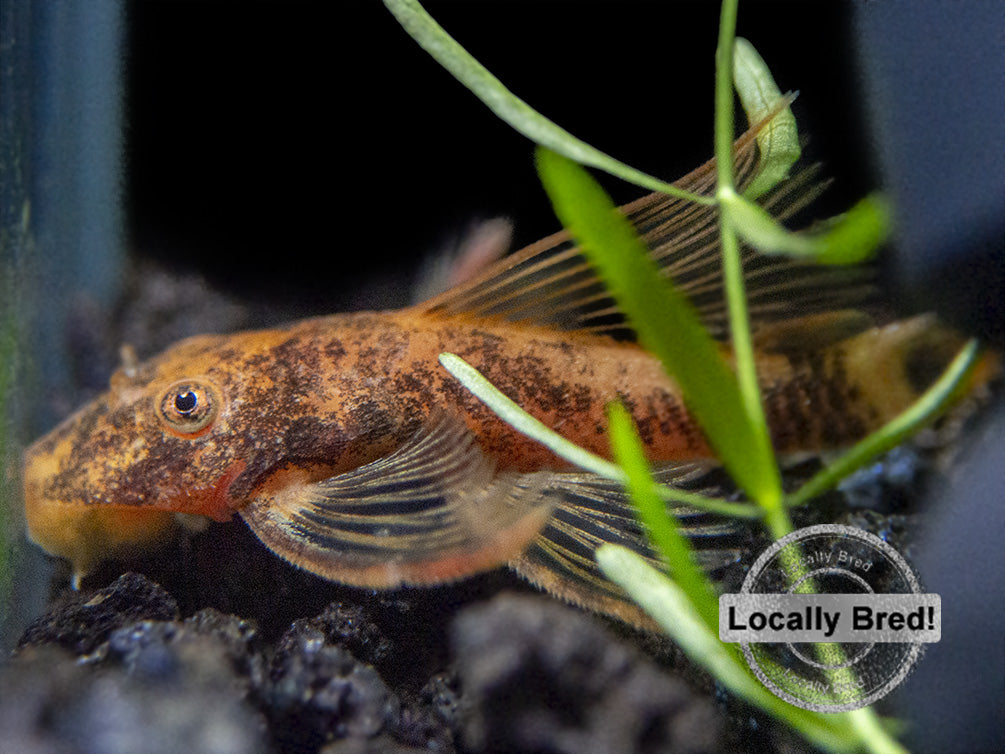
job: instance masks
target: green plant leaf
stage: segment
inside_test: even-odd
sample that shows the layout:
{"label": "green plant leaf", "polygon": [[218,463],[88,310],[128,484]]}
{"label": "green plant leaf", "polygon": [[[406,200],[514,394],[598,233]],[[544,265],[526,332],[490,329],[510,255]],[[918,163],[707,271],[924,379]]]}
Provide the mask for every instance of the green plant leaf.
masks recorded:
{"label": "green plant leaf", "polygon": [[891,224],[891,213],[888,203],[882,195],[873,193],[860,200],[843,215],[838,218],[828,230],[818,237],[814,260],[823,264],[839,264],[844,265],[860,263],[872,257],[876,251],[889,235]]}
{"label": "green plant leaf", "polygon": [[763,253],[772,254],[784,253],[795,256],[811,256],[815,253],[814,241],[806,235],[791,232],[779,223],[761,206],[731,190],[719,191],[718,196],[732,229],[746,242]]}
{"label": "green plant leaf", "polygon": [[682,588],[650,566],[642,557],[624,547],[608,544],[599,548],[596,554],[597,561],[605,576],[625,590],[693,660],[710,672],[730,691],[785,722],[814,744],[833,752],[848,751],[859,748],[849,715],[822,715],[790,705],[772,694],[751,674],[735,645],[720,643],[717,626],[711,630],[695,609]]}
{"label": "green plant leaf", "polygon": [[[542,444],[561,458],[581,468],[613,481],[624,483],[626,479],[624,471],[617,465],[578,446],[562,437],[525,411],[491,384],[483,375],[457,355],[443,352],[439,357],[440,364],[467,389],[514,429]],[[742,518],[757,518],[762,514],[755,506],[743,503],[734,503],[657,484],[657,491],[664,501],[677,503],[724,515]]]}
{"label": "green plant leaf", "polygon": [[786,500],[789,506],[800,505],[836,486],[841,480],[899,444],[935,418],[952,401],[976,366],[979,353],[977,341],[968,342],[935,383],[906,410],[894,419],[856,444],[849,450],[826,466]]}
{"label": "green plant leaf", "polygon": [[551,151],[539,148],[537,152],[538,171],[559,219],[577,241],[638,334],[642,344],[662,361],[663,365],[680,386],[688,404],[723,464],[739,485],[755,500],[774,495],[779,486],[777,467],[770,446],[757,441],[738,389],[736,378],[712,337],[704,330],[689,300],[662,276],[628,221],[615,209],[611,200],[583,169],[570,160]]}
{"label": "green plant leaf", "polygon": [[710,629],[716,629],[718,622],[718,604],[715,592],[704,573],[695,563],[689,543],[678,529],[675,519],[667,513],[665,504],[659,495],[632,418],[621,403],[612,403],[608,408],[610,442],[614,459],[626,475],[626,487],[652,543],[665,559],[675,582],[680,586],[697,613]]}
{"label": "green plant leaf", "polygon": [[446,32],[415,0],[384,0],[384,3],[409,35],[448,71],[504,121],[531,140],[580,163],[592,166],[652,191],[658,191],[704,204],[712,204],[714,200],[678,188],[621,162],[576,137],[536,111],[510,91]]}
{"label": "green plant leaf", "polygon": [[740,238],[764,254],[786,254],[791,256],[808,257],[821,264],[849,265],[868,261],[889,235],[890,213],[886,202],[880,194],[872,194],[860,200],[849,211],[826,222],[826,230],[810,232],[790,232],[761,207],[748,199],[733,192],[719,192],[719,199],[727,213],[728,220]]}
{"label": "green plant leaf", "polygon": [[[768,191],[788,176],[790,167],[800,158],[801,151],[795,118],[790,108],[786,106],[757,134],[760,165],[757,176],[744,191],[745,198],[754,199]],[[766,64],[751,43],[743,38],[736,38],[733,55],[733,80],[742,106],[750,123],[756,123],[769,115],[776,108],[783,97]]]}
{"label": "green plant leaf", "polygon": [[767,211],[747,198],[732,191],[720,191],[718,196],[731,226],[744,241],[763,253],[807,257],[820,264],[851,265],[870,259],[889,234],[890,214],[885,200],[878,194],[869,195],[858,202],[847,212],[826,222],[826,229],[812,232],[791,232],[778,223]]}

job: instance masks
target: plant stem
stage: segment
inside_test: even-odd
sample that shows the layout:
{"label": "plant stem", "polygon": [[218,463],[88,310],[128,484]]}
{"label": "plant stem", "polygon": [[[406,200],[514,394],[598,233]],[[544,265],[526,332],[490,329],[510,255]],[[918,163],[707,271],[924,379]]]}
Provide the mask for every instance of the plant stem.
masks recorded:
{"label": "plant stem", "polygon": [[722,0],[718,41],[716,56],[714,147],[717,160],[717,185],[719,191],[733,188],[732,143],[733,139],[733,47],[735,43],[736,20],[738,0]]}
{"label": "plant stem", "polygon": [[878,715],[872,707],[865,707],[847,713],[852,726],[858,734],[860,740],[868,749],[876,754],[908,754],[908,750],[899,743],[893,737],[883,726]]}
{"label": "plant stem", "polygon": [[723,274],[727,299],[736,371],[747,420],[752,429],[755,445],[752,455],[771,472],[763,477],[767,483],[761,489],[751,492],[766,512],[766,522],[773,536],[779,538],[792,530],[783,506],[780,473],[774,457],[758,383],[747,309],[739,242],[729,216],[728,199],[735,196],[732,157],[733,127],[733,50],[738,0],[723,0],[716,57],[715,108],[715,148],[717,164],[717,196],[720,208],[720,229],[723,263]]}
{"label": "plant stem", "polygon": [[838,459],[828,464],[824,468],[786,500],[786,505],[794,507],[805,503],[835,486],[842,480],[883,453],[889,451],[933,419],[952,400],[978,363],[979,349],[976,341],[971,340],[957,355],[939,379],[905,411],[858,443]]}

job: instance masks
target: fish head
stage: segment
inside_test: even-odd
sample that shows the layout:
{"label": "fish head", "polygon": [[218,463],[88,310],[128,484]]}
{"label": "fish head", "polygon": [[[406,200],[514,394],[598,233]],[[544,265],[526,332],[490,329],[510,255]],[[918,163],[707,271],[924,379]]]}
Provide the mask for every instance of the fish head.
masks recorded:
{"label": "fish head", "polygon": [[71,560],[76,580],[101,561],[141,551],[169,537],[177,513],[195,513],[222,520],[230,517],[234,503],[228,492],[231,484],[248,462],[236,456],[233,444],[227,442],[235,403],[232,382],[224,379],[226,365],[211,358],[221,344],[215,335],[186,340],[149,362],[117,370],[107,391],[92,400],[27,449],[22,466],[28,536],[49,553]]}

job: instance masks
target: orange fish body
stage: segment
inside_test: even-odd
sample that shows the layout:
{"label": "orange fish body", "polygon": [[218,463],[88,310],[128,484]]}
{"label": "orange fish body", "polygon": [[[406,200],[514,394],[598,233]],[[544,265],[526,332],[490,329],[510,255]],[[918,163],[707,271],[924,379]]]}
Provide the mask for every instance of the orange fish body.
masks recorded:
{"label": "orange fish body", "polygon": [[[574,250],[547,257],[550,243],[511,256],[464,289],[402,311],[337,315],[307,320],[282,328],[186,339],[151,360],[116,371],[109,389],[25,451],[24,482],[29,537],[50,553],[70,559],[77,578],[101,561],[166,541],[177,513],[226,520],[239,513],[270,549],[325,578],[371,587],[437,583],[510,562],[526,576],[565,597],[640,622],[592,566],[592,545],[619,540],[645,551],[644,539],[618,486],[568,469],[565,463],[497,418],[437,364],[439,353],[452,352],[466,360],[519,405],[570,440],[600,455],[608,455],[605,405],[618,398],[630,409],[652,462],[659,466],[710,457],[710,450],[674,384],[654,357],[632,342],[619,341],[590,326],[556,324],[552,311],[575,309],[581,302],[567,292],[589,288],[561,284],[567,272],[556,273],[556,293],[531,293],[522,269],[574,260]],[[781,452],[817,451],[853,442],[905,409],[949,360],[962,341],[925,317],[881,327],[847,326],[848,316],[824,312],[765,326],[760,332],[759,372],[776,447]],[[517,315],[529,296],[541,314]],[[653,199],[632,206],[652,215]]]}
{"label": "orange fish body", "polygon": [[[517,403],[570,440],[598,454],[607,455],[605,405],[619,397],[630,409],[653,462],[708,458],[711,452],[676,388],[655,358],[636,345],[586,333],[571,333],[517,323],[468,320],[409,309],[399,312],[348,314],[307,320],[286,328],[189,338],[127,374],[121,369],[113,376],[111,389],[29,448],[24,459],[28,531],[46,550],[69,557],[83,573],[95,560],[112,555],[118,539],[130,544],[161,536],[173,513],[198,514],[225,521],[266,486],[291,478],[313,481],[329,478],[376,460],[401,446],[438,407],[459,416],[500,470],[527,472],[566,464],[501,421],[438,366],[437,355],[448,350],[463,357]],[[917,321],[875,329],[806,358],[764,353],[758,358],[770,422],[780,452],[836,447],[854,441],[904,408],[918,394],[903,373],[901,351],[886,342],[911,328],[919,338],[933,331],[927,322]],[[211,420],[181,416],[174,402],[192,393],[210,403]]]}

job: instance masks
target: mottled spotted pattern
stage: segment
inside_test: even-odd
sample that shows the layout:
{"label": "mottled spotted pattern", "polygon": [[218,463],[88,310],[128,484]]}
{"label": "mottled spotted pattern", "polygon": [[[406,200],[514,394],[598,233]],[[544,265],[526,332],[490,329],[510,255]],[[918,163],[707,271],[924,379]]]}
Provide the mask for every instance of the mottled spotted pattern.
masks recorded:
{"label": "mottled spotted pattern", "polygon": [[[162,536],[167,515],[182,511],[226,519],[269,485],[278,484],[290,474],[317,481],[385,456],[401,446],[438,406],[461,417],[499,469],[523,471],[565,467],[559,459],[502,423],[437,364],[437,354],[447,350],[464,357],[521,406],[570,439],[595,452],[607,455],[605,405],[618,397],[631,410],[652,460],[671,461],[707,457],[712,454],[674,385],[655,360],[636,345],[578,332],[561,332],[544,327],[406,310],[401,312],[340,315],[303,321],[287,328],[188,339],[138,367],[132,376],[117,372],[109,390],[28,449],[25,464],[26,507],[31,537],[51,552],[73,558],[78,571],[122,548]],[[813,450],[847,444],[903,409],[917,394],[919,368],[905,376],[902,343],[916,355],[936,330],[929,320],[920,319],[870,331],[809,354],[762,354],[758,361],[776,447],[783,451]],[[215,421],[198,436],[186,437],[170,431],[155,411],[169,386],[180,380],[211,384],[221,403]]]}

